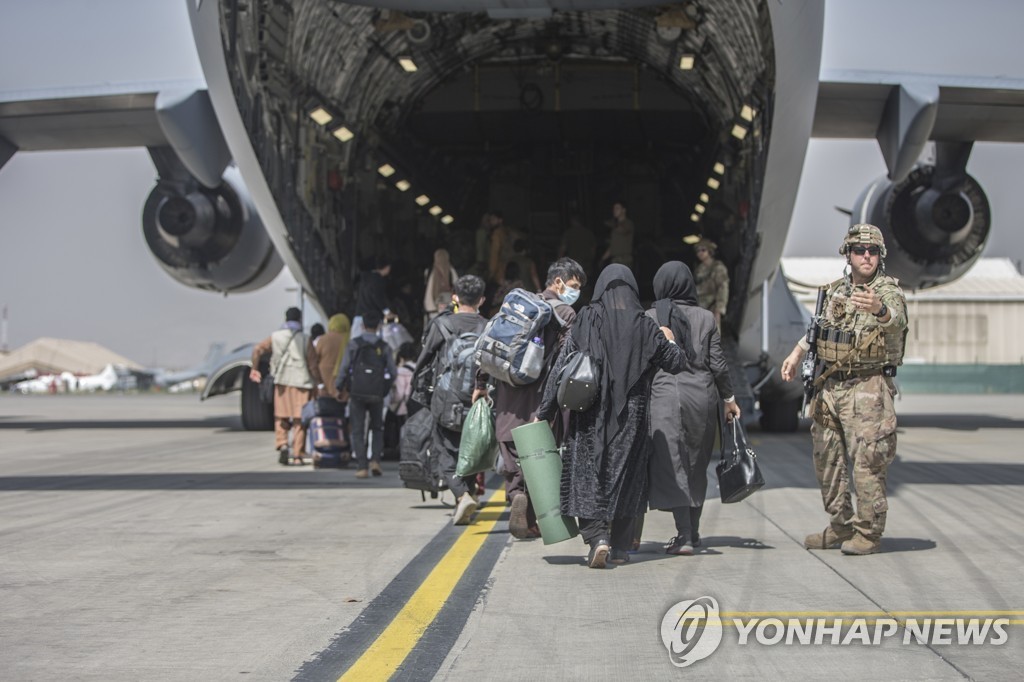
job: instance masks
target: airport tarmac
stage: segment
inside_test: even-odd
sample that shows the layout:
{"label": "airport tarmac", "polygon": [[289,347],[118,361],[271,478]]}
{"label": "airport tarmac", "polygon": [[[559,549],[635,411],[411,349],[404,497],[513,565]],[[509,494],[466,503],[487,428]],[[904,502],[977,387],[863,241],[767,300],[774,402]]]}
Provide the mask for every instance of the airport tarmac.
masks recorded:
{"label": "airport tarmac", "polygon": [[[744,502],[728,506],[710,499],[701,524],[705,549],[694,557],[665,556],[660,545],[674,533],[669,514],[649,513],[641,549],[629,564],[596,571],[585,567],[581,540],[551,545],[510,539],[500,492],[467,529],[450,526],[450,509],[401,487],[395,462],[384,462],[385,477],[357,480],[351,471],[278,466],[270,434],[241,431],[236,396],[201,403],[193,396],[91,396],[0,396],[0,678],[12,680],[303,680],[350,679],[575,680],[672,679],[691,673],[730,679],[844,679],[1017,680],[1024,668],[1024,531],[1019,517],[1024,483],[1024,401],[1015,396],[908,396],[896,403],[900,419],[898,460],[890,469],[890,512],[882,553],[864,558],[802,549],[802,538],[827,524],[812,473],[809,434],[750,434],[769,485]],[[662,637],[662,620],[676,604],[702,597],[715,599],[723,619],[717,650],[710,623],[691,640],[706,657],[685,668],[674,666]],[[774,617],[793,634],[788,620],[841,619],[835,646],[826,627],[820,644],[776,643]],[[1006,620],[1001,639],[992,628],[980,644],[958,643],[957,623],[946,626],[935,619],[961,617]],[[925,645],[904,627],[884,630],[888,618],[933,622]]]}

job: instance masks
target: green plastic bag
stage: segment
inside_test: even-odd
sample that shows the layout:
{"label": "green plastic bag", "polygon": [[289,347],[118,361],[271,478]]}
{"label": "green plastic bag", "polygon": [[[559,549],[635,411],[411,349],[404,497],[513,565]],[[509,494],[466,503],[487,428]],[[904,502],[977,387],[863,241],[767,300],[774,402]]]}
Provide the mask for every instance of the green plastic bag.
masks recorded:
{"label": "green plastic bag", "polygon": [[475,400],[468,413],[463,424],[456,475],[460,477],[470,476],[488,470],[493,467],[498,446],[495,433],[494,418],[489,398]]}

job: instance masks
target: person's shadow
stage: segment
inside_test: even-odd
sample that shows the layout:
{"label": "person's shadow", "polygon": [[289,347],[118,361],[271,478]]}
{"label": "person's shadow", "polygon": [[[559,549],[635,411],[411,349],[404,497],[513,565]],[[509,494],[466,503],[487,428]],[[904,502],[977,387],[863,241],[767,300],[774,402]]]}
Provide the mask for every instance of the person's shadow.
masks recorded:
{"label": "person's shadow", "polygon": [[893,538],[884,536],[881,540],[881,545],[880,552],[884,553],[895,552],[925,551],[937,548],[937,543],[932,540],[916,538]]}

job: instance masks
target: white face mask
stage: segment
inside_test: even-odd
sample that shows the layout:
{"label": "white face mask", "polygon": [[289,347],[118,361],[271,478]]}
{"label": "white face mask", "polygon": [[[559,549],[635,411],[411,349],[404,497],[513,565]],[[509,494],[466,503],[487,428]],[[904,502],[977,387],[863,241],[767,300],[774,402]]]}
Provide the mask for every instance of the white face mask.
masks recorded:
{"label": "white face mask", "polygon": [[564,291],[561,293],[557,294],[559,300],[569,305],[573,305],[580,297],[580,289],[573,288],[566,285]]}

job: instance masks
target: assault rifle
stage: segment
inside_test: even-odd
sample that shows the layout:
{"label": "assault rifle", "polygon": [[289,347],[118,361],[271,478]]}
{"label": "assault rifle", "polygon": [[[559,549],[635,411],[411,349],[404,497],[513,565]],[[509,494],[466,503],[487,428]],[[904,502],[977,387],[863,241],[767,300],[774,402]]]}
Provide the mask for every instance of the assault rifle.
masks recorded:
{"label": "assault rifle", "polygon": [[815,393],[815,381],[820,371],[818,356],[817,344],[826,292],[826,288],[822,287],[818,291],[815,312],[808,326],[806,338],[809,348],[801,364],[801,378],[804,388],[804,395],[801,411],[802,415],[813,398]]}

